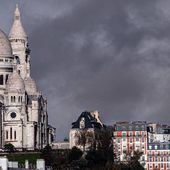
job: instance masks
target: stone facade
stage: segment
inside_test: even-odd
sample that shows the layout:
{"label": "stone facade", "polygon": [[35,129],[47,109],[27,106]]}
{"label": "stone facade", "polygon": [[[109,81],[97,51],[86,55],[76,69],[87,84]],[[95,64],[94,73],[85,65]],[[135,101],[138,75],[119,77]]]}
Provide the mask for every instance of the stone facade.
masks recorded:
{"label": "stone facade", "polygon": [[0,147],[3,148],[5,144],[9,143],[13,144],[16,148],[21,149],[30,149],[28,150],[40,149],[47,145],[51,143],[54,138],[55,130],[54,128],[48,125],[47,100],[38,89],[35,81],[31,78],[30,71],[30,51],[28,43],[28,38],[24,29],[22,25],[20,13],[18,6],[16,8],[14,15],[14,21],[8,38],[4,32],[0,29],[0,129]]}
{"label": "stone facade", "polygon": [[[74,146],[78,147],[78,148],[83,150],[83,146],[77,144],[77,135],[80,135],[78,134],[86,131],[88,135],[88,133],[94,134],[103,128],[104,125],[103,124],[100,119],[98,111],[91,111],[93,112],[83,111],[79,117],[78,117],[77,121],[73,122],[72,124],[72,128],[70,130],[69,135],[70,149],[74,147]],[[85,150],[87,150],[89,149],[91,145],[86,143]],[[86,137],[89,138],[89,137],[90,136]],[[92,137],[93,138],[95,135]]]}

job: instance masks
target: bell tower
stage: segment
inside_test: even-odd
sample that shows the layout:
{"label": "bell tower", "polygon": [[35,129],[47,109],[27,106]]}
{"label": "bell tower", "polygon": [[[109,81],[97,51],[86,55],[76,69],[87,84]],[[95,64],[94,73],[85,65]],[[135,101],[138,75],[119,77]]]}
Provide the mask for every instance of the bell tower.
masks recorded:
{"label": "bell tower", "polygon": [[26,33],[23,27],[21,20],[21,16],[20,11],[18,5],[16,5],[16,8],[14,14],[14,21],[9,35],[9,39],[12,47],[12,51],[14,58],[14,64],[16,64],[18,72],[24,80],[27,76],[30,76],[30,52],[28,44],[28,38]]}

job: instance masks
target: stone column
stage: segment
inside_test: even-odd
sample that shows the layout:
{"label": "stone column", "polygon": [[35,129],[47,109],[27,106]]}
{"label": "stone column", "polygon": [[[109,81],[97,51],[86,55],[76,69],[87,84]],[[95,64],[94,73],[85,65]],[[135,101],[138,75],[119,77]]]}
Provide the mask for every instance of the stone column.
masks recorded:
{"label": "stone column", "polygon": [[8,170],[8,159],[5,157],[0,157],[0,166],[2,169],[3,170]]}
{"label": "stone column", "polygon": [[44,159],[37,159],[36,166],[37,170],[45,170],[45,163]]}

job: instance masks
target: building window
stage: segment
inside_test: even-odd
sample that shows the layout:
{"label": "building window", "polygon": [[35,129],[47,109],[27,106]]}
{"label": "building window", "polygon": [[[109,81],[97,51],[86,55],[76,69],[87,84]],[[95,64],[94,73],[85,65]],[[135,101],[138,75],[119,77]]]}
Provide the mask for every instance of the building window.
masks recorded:
{"label": "building window", "polygon": [[163,168],[163,163],[161,163],[161,168]]}
{"label": "building window", "polygon": [[14,101],[14,99],[12,95],[11,97],[11,103],[15,102]]}
{"label": "building window", "polygon": [[152,162],[152,157],[148,158],[150,159],[150,162]]}
{"label": "building window", "polygon": [[131,133],[130,131],[130,137],[134,136],[133,135],[132,131]]}
{"label": "building window", "polygon": [[132,143],[132,138],[130,138],[130,143]]}
{"label": "building window", "polygon": [[80,129],[84,129],[85,127],[85,118],[83,116],[80,121]]}
{"label": "building window", "polygon": [[14,112],[13,111],[10,115],[12,119],[16,118],[16,113]]}
{"label": "building window", "polygon": [[126,141],[126,137],[123,137],[123,141]]}
{"label": "building window", "polygon": [[12,139],[12,126],[10,129],[10,139]]}
{"label": "building window", "polygon": [[20,95],[18,98],[18,102],[20,102]]}
{"label": "building window", "polygon": [[18,74],[20,75],[20,70],[18,70]]}
{"label": "building window", "polygon": [[3,85],[3,75],[0,75],[0,85]]}
{"label": "building window", "polygon": [[16,97],[15,96],[11,96],[11,103],[15,102],[16,101]]}
{"label": "building window", "polygon": [[130,150],[133,150],[133,148],[131,144],[130,146]]}
{"label": "building window", "polygon": [[14,139],[16,139],[16,131],[14,131]]}
{"label": "building window", "polygon": [[158,158],[156,157],[155,156],[155,161],[158,162]]}
{"label": "building window", "polygon": [[8,77],[8,73],[6,76],[5,82],[7,83]]}
{"label": "building window", "polygon": [[145,142],[145,140],[143,136],[142,138],[142,142]]}
{"label": "building window", "polygon": [[142,145],[142,149],[146,148],[145,147],[143,143]]}
{"label": "building window", "polygon": [[16,63],[19,64],[20,64],[20,60],[18,56],[15,56],[16,60]]}
{"label": "building window", "polygon": [[6,131],[6,139],[8,139],[8,131]]}

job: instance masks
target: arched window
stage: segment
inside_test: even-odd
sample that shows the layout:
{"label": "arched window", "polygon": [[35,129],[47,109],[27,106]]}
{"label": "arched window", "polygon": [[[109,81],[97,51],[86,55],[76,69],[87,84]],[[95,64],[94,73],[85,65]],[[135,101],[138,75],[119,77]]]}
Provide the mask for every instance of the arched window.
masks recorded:
{"label": "arched window", "polygon": [[20,74],[20,70],[18,70],[18,74]]}
{"label": "arched window", "polygon": [[19,64],[20,64],[20,60],[18,56],[15,56],[16,60],[16,63]]}
{"label": "arched window", "polygon": [[8,139],[8,131],[6,129],[6,139]]}
{"label": "arched window", "polygon": [[12,139],[12,127],[10,127],[10,139]]}
{"label": "arched window", "polygon": [[14,97],[14,103],[15,101],[15,95]]}
{"label": "arched window", "polygon": [[16,131],[14,131],[14,139],[16,139]]}
{"label": "arched window", "polygon": [[22,95],[21,97],[21,103],[22,101]]}
{"label": "arched window", "polygon": [[20,95],[18,98],[18,102],[20,102]]}
{"label": "arched window", "polygon": [[3,75],[0,75],[0,85],[3,85]]}
{"label": "arched window", "polygon": [[13,101],[13,96],[11,96],[11,104]]}
{"label": "arched window", "polygon": [[8,77],[8,73],[6,76],[5,83],[7,83]]}

